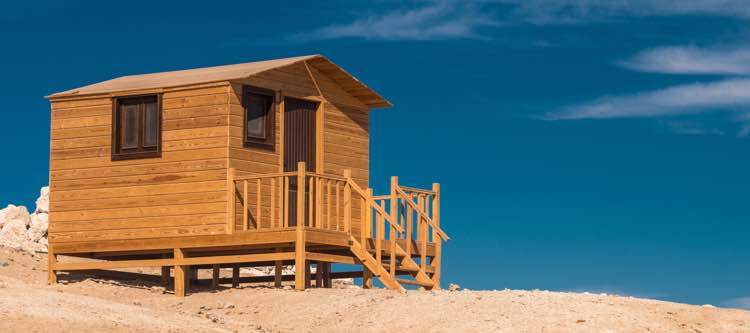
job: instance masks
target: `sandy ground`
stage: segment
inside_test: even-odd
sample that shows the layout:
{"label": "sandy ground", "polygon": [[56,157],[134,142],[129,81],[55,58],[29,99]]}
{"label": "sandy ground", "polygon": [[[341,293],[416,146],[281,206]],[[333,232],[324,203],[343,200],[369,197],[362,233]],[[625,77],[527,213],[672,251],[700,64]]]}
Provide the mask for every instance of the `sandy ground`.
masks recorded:
{"label": "sandy ground", "polygon": [[64,284],[46,286],[46,255],[32,255],[0,248],[0,332],[206,332],[392,332],[396,331],[429,332],[618,332],[750,332],[750,311],[706,307],[635,298],[604,295],[537,291],[468,291],[408,292],[404,294],[383,290],[339,289],[312,289],[305,292],[274,289],[262,286],[245,286],[238,289],[225,288],[215,292],[207,291],[196,292],[183,299],[165,293],[160,286],[143,281],[116,281],[100,278],[76,278]]}

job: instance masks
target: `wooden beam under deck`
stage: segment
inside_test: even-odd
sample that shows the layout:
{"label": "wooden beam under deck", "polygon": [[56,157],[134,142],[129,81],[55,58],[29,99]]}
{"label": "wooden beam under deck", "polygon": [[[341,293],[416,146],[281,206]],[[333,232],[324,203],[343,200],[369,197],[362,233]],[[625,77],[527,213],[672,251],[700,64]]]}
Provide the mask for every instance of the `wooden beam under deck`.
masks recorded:
{"label": "wooden beam under deck", "polygon": [[239,263],[248,262],[283,260],[289,260],[294,259],[295,252],[282,252],[278,253],[271,253],[240,255],[218,256],[190,257],[181,258],[177,256],[175,258],[163,259],[130,260],[110,261],[78,262],[58,262],[52,265],[53,270],[62,270],[66,271],[77,270],[107,269],[118,268],[149,267],[172,266],[181,266],[215,264]]}
{"label": "wooden beam under deck", "polygon": [[[55,243],[55,254],[61,255],[89,254],[93,257],[99,257],[113,255],[171,253],[174,248],[182,248],[188,253],[211,250],[216,252],[230,250],[261,249],[269,247],[277,247],[284,244],[291,246],[296,242],[296,233],[293,227],[280,230],[242,231],[231,234],[177,237],[133,240],[118,240],[87,242]],[[345,248],[349,247],[349,236],[343,232],[317,229],[308,227],[305,230],[305,241],[308,247],[318,245]],[[427,247],[427,257],[434,256],[435,250],[434,244],[430,243]],[[413,244],[413,255],[421,255],[419,246]],[[403,248],[407,247],[405,240],[397,240],[396,244]],[[368,239],[368,248],[374,248],[374,240]],[[383,248],[386,252],[390,247],[383,243]]]}

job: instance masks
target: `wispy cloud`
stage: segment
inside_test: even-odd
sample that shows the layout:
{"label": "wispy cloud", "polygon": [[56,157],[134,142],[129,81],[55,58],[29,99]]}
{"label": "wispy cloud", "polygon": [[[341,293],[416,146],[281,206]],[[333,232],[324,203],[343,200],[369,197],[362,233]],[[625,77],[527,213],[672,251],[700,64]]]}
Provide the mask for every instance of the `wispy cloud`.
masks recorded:
{"label": "wispy cloud", "polygon": [[730,48],[710,49],[691,46],[673,46],[669,47],[660,47],[644,50],[630,59],[620,62],[620,65],[637,71],[676,74],[709,74],[732,75],[745,75],[750,74],[750,48]]}
{"label": "wispy cloud", "polygon": [[295,35],[293,39],[304,40],[320,40],[344,38],[360,38],[372,40],[434,40],[457,39],[484,39],[488,37],[481,30],[488,27],[530,24],[539,25],[583,24],[605,20],[633,17],[694,15],[734,17],[742,19],[750,19],[750,8],[745,0],[694,0],[688,1],[658,0],[482,0],[472,1],[439,0],[435,1],[411,1],[400,3],[401,7],[379,12],[356,18],[352,21],[324,26],[312,31]]}
{"label": "wispy cloud", "polygon": [[[739,137],[750,136],[750,48],[738,47],[701,48],[694,46],[667,46],[653,48],[642,51],[627,60],[617,62],[620,66],[637,71],[655,73],[693,75],[718,75],[726,77],[720,80],[679,85],[656,90],[625,95],[603,96],[590,101],[556,110],[544,116],[549,120],[631,118],[668,118],[658,122],[674,133],[696,135],[724,135],[728,132],[735,133]],[[708,113],[720,115],[726,125],[719,129],[712,124],[705,124],[698,120],[685,118]],[[728,130],[728,126],[734,129]]]}
{"label": "wispy cloud", "polygon": [[746,297],[743,297],[727,300],[721,303],[721,305],[734,308],[746,309],[750,310],[750,296]]}
{"label": "wispy cloud", "polygon": [[450,39],[478,39],[485,38],[479,30],[484,27],[493,26],[499,24],[491,15],[484,11],[480,10],[478,4],[442,1],[425,4],[416,8],[404,8],[361,18],[349,23],[326,26],[308,33],[297,35],[298,39],[331,39],[352,37],[376,40],[427,40]]}
{"label": "wispy cloud", "polygon": [[512,12],[514,19],[540,25],[553,24],[577,24],[614,18],[656,16],[702,15],[734,17],[745,19],[750,18],[750,8],[745,0],[698,0],[684,1],[662,0],[506,0],[501,2],[515,6]]}
{"label": "wispy cloud", "polygon": [[574,119],[594,119],[617,118],[650,117],[685,115],[707,112],[746,111],[750,108],[750,79],[728,79],[716,82],[686,84],[648,92],[619,96],[606,96],[586,103],[570,106],[548,114],[546,118],[551,120]]}

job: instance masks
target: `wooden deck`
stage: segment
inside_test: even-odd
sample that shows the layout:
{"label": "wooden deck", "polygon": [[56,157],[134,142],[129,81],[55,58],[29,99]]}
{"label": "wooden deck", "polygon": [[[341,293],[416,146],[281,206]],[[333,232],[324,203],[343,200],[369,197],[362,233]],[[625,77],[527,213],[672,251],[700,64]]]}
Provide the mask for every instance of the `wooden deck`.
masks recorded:
{"label": "wooden deck", "polygon": [[[317,265],[316,286],[331,286],[331,263],[362,265],[362,271],[348,273],[363,277],[363,287],[370,288],[375,277],[388,289],[403,290],[403,285],[416,285],[431,289],[440,289],[441,242],[449,239],[439,226],[439,185],[435,184],[431,191],[399,186],[396,176],[391,180],[391,193],[383,196],[372,196],[372,190],[359,188],[347,170],[342,177],[305,172],[304,164],[299,164],[297,172],[234,177],[227,184],[228,206],[226,232],[213,235],[117,240],[69,242],[50,245],[49,280],[55,284],[58,271],[83,271],[140,267],[162,267],[162,275],[167,279],[173,270],[175,295],[184,296],[189,285],[191,270],[208,268],[213,270],[213,283],[218,284],[220,267],[233,267],[233,286],[240,282],[239,267],[245,265],[276,266],[274,281],[279,287],[284,278],[281,274],[281,265],[294,265],[297,269],[294,277],[295,288],[301,290],[311,286],[310,264]],[[358,224],[352,224],[354,214],[358,214]],[[233,211],[239,206],[240,213]]]}

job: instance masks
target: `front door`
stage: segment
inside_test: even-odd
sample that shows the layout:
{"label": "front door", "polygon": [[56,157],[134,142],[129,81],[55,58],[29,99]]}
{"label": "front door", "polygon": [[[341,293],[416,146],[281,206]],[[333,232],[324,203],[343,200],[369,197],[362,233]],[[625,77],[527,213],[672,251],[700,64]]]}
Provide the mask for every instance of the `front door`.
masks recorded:
{"label": "front door", "polygon": [[[301,161],[305,161],[307,171],[315,171],[316,163],[316,116],[317,102],[287,97],[284,100],[284,135],[283,168],[284,172],[297,171],[297,163]],[[297,218],[297,190],[298,186],[296,177],[290,177],[289,188],[289,205],[288,220],[289,226],[296,226]],[[305,198],[309,197],[309,189],[306,190]],[[305,216],[306,224],[310,224]]]}

